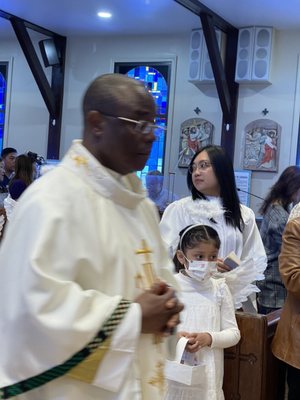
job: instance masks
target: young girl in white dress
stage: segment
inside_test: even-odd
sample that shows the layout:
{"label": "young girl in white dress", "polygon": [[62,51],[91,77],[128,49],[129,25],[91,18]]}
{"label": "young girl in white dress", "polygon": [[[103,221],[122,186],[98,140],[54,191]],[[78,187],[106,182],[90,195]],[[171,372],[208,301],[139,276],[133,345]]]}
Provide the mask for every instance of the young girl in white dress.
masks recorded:
{"label": "young girl in white dress", "polygon": [[178,327],[178,339],[183,336],[189,339],[187,343],[183,357],[183,362],[192,365],[205,364],[206,368],[205,373],[198,385],[191,386],[170,380],[167,381],[167,389],[166,400],[223,400],[224,396],[222,391],[223,379],[223,349],[237,344],[240,338],[240,333],[236,323],[235,312],[232,297],[224,279],[215,279],[211,276],[216,270],[216,263],[220,246],[220,240],[218,234],[213,228],[203,225],[192,225],[180,232],[180,241],[176,255],[182,269],[175,277],[181,289],[180,298],[185,307],[181,314],[181,323]]}
{"label": "young girl in white dress", "polygon": [[[233,251],[241,261],[242,268],[236,269],[237,282],[243,282],[244,288],[240,293],[239,300],[245,301],[250,294],[260,291],[251,282],[264,279],[264,271],[267,265],[266,253],[256,224],[254,212],[249,208],[241,204],[238,197],[232,161],[220,146],[210,145],[201,149],[192,159],[189,166],[187,176],[187,184],[192,195],[171,203],[165,210],[160,223],[161,235],[169,250],[171,257],[175,254],[178,243],[178,232],[189,225],[199,223],[211,226],[216,230],[220,238],[221,244],[217,266],[220,272],[226,272],[230,269],[223,261],[228,254]],[[249,277],[240,277],[239,274],[244,274],[246,268],[249,273]],[[238,300],[235,304],[237,309],[242,304]]]}

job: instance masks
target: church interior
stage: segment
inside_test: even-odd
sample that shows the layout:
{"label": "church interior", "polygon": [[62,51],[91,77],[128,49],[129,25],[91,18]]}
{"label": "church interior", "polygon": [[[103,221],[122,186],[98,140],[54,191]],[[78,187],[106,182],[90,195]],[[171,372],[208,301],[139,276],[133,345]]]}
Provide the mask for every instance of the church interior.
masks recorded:
{"label": "church interior", "polygon": [[[79,2],[72,0],[54,0],[47,2],[36,0],[2,0],[0,7],[0,93],[1,97],[0,122],[0,148],[15,147],[19,154],[32,151],[54,165],[61,160],[73,140],[82,137],[82,120],[81,107],[82,95],[88,83],[98,75],[115,72],[126,73],[133,77],[147,73],[148,86],[159,101],[156,123],[162,126],[162,133],[151,162],[139,175],[144,183],[148,170],[159,170],[164,177],[163,185],[171,194],[171,200],[189,195],[186,182],[187,168],[196,146],[207,144],[222,145],[232,159],[241,201],[254,211],[258,225],[261,220],[260,208],[263,200],[284,169],[291,165],[300,165],[300,40],[300,3],[296,0],[267,2],[258,0],[228,0],[221,2],[216,0],[116,0]],[[281,312],[266,316],[237,312],[237,320],[243,337],[239,344],[225,351],[224,391],[225,399],[258,400],[284,400],[285,384],[280,364],[271,353],[270,346]],[[99,12],[112,13],[111,18],[98,17]],[[157,76],[161,86],[150,76]],[[267,144],[272,152],[267,153]]]}

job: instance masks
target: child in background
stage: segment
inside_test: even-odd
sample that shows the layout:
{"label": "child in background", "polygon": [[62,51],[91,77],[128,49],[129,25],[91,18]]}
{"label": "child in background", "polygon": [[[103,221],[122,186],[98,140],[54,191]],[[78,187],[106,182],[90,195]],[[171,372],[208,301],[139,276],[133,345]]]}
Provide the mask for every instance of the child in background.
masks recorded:
{"label": "child in background", "polygon": [[211,277],[216,270],[216,263],[220,246],[220,240],[216,231],[209,226],[196,224],[189,226],[180,232],[180,240],[176,256],[182,268],[175,277],[181,289],[180,297],[185,306],[181,314],[181,323],[178,327],[178,338],[183,336],[189,339],[184,352],[182,361],[186,364],[195,365],[195,361],[206,365],[204,384],[191,386],[168,380],[166,399],[171,400],[224,400],[224,395],[222,390],[223,380],[223,349],[237,344],[240,338],[240,333],[236,323],[235,312],[232,297],[224,279],[215,279]]}

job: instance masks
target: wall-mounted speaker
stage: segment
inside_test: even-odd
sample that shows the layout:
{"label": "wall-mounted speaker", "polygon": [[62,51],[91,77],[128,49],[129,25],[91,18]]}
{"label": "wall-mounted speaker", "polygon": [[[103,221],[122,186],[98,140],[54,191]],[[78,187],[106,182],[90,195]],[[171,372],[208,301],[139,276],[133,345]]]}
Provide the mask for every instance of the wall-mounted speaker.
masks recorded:
{"label": "wall-mounted speaker", "polygon": [[243,28],[239,30],[238,44],[236,65],[235,81],[251,81],[252,63],[253,48],[254,34],[254,30],[251,28]]}
{"label": "wall-mounted speaker", "polygon": [[60,65],[60,61],[57,49],[56,48],[54,40],[50,38],[51,39],[47,39],[39,41],[39,45],[41,53],[45,67]]}
{"label": "wall-mounted speaker", "polygon": [[201,68],[203,41],[204,39],[202,29],[196,29],[198,30],[193,30],[191,33],[190,42],[189,65],[189,80],[192,81],[198,81],[200,80]]}
{"label": "wall-mounted speaker", "polygon": [[248,82],[270,82],[270,69],[271,63],[272,43],[273,29],[269,27],[248,27],[246,28],[241,28],[239,32],[237,54],[236,70],[235,75],[235,81],[239,83]]}
{"label": "wall-mounted speaker", "polygon": [[[190,42],[189,63],[189,67],[188,80],[192,82],[200,82],[207,83],[214,82],[214,77],[204,36],[202,29],[196,29],[191,32]],[[216,35],[219,47],[220,49],[221,45],[222,34],[220,30],[216,30]]]}
{"label": "wall-mounted speaker", "polygon": [[[200,77],[200,81],[209,83],[210,82],[214,82],[214,77],[210,60],[207,47],[205,42],[204,35],[203,37],[204,42],[203,51],[202,68]],[[216,35],[218,44],[220,50],[221,45],[221,41],[222,35],[220,30],[215,30]]]}
{"label": "wall-mounted speaker", "polygon": [[255,30],[254,46],[253,57],[252,76],[252,80],[259,81],[269,81],[272,44],[272,28],[256,27]]}

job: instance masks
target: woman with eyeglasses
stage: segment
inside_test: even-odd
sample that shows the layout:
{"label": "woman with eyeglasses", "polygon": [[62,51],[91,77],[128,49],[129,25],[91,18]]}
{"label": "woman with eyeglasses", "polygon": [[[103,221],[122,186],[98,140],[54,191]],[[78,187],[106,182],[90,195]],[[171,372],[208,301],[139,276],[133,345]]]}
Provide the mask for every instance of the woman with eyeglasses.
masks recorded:
{"label": "woman with eyeglasses", "polygon": [[[195,154],[190,163],[187,175],[187,185],[192,195],[176,201],[167,207],[162,217],[160,225],[162,237],[169,249],[171,256],[175,254],[178,243],[178,234],[185,226],[198,223],[208,225],[215,229],[220,237],[221,245],[217,264],[219,272],[229,272],[229,276],[233,283],[233,290],[237,289],[237,283],[244,281],[245,285],[235,300],[236,307],[241,306],[241,301],[245,301],[248,295],[259,290],[250,283],[254,281],[264,279],[263,273],[266,267],[266,253],[256,224],[254,212],[249,208],[241,204],[238,197],[232,162],[230,158],[220,146],[210,145],[203,148]],[[234,271],[223,261],[230,252],[235,253],[244,268],[236,268]]]}

